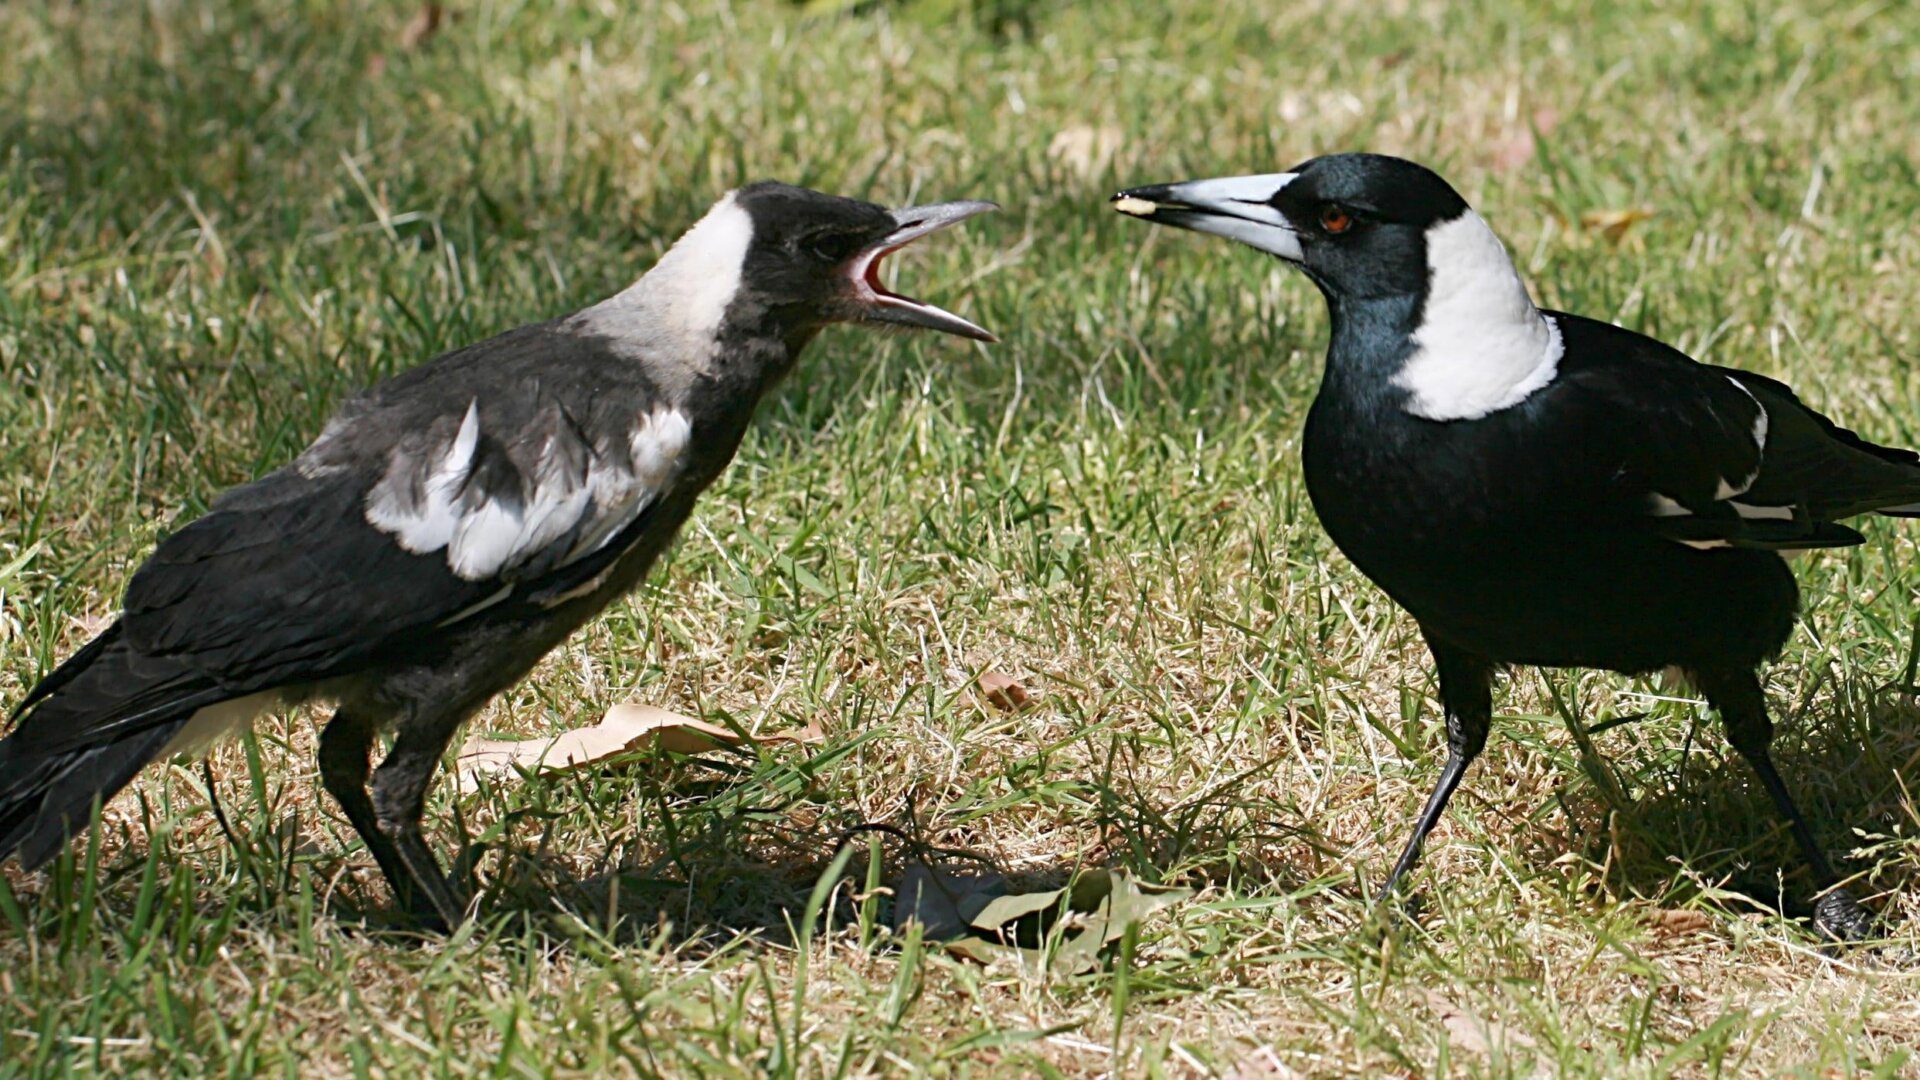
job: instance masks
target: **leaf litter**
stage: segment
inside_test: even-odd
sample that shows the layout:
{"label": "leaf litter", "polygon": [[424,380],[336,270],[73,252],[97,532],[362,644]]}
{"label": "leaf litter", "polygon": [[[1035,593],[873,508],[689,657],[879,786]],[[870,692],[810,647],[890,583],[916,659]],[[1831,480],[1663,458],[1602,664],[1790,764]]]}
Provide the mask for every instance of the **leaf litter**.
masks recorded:
{"label": "leaf litter", "polygon": [[815,726],[746,736],[732,728],[703,721],[651,705],[630,702],[612,706],[598,723],[547,737],[499,740],[476,735],[463,745],[457,758],[457,782],[462,793],[477,790],[484,781],[515,781],[527,775],[563,772],[617,758],[655,751],[692,755],[723,748],[782,743],[815,743],[824,735]]}

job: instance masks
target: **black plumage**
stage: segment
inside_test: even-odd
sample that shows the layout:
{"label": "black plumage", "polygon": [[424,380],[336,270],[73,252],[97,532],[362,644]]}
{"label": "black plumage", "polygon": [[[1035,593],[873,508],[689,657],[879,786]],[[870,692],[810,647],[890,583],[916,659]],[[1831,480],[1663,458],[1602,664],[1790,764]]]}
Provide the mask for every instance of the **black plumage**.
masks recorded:
{"label": "black plumage", "polygon": [[1773,766],[1768,750],[1772,731],[1756,669],[1789,639],[1799,590],[1779,552],[1859,544],[1862,536],[1840,520],[1869,512],[1907,516],[1920,504],[1920,457],[1868,442],[1806,406],[1786,385],[1762,375],[1699,363],[1658,341],[1602,322],[1535,308],[1500,242],[1443,179],[1416,164],[1376,155],[1346,154],[1312,160],[1284,173],[1138,188],[1114,197],[1122,213],[1237,239],[1300,267],[1325,294],[1332,320],[1324,380],[1308,416],[1302,451],[1308,491],[1322,523],[1343,554],[1417,620],[1435,660],[1450,752],[1443,774],[1386,886],[1391,894],[1489,733],[1492,672],[1506,663],[1636,672],[1681,667],[1722,718],[1731,744],[1751,764],[1791,828],[1822,889],[1815,916],[1826,933],[1853,939],[1869,932],[1869,917],[1842,887]]}
{"label": "black plumage", "polygon": [[[0,744],[0,852],[37,866],[88,822],[93,801],[110,797],[155,757],[216,737],[279,702],[312,698],[338,703],[319,740],[321,775],[407,908],[429,923],[452,924],[465,909],[422,837],[421,813],[432,774],[458,725],[641,578],[736,451],[760,397],[786,374],[821,327],[838,321],[928,328],[988,341],[988,333],[952,314],[884,289],[875,274],[881,258],[914,239],[991,207],[977,202],[894,210],[767,182],[728,194],[631,288],[580,313],[510,331],[431,360],[348,401],[313,444],[288,466],[222,495],[204,516],[168,535],[130,581],[120,618],[39,683],[15,709],[16,726]],[[392,752],[372,771],[372,741],[383,729],[394,732]]]}

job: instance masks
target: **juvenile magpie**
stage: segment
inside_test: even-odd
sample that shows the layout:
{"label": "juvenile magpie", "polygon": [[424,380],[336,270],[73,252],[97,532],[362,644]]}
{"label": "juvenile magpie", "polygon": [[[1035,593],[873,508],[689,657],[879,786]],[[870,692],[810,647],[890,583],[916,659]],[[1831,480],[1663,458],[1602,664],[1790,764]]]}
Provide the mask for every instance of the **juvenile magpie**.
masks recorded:
{"label": "juvenile magpie", "polygon": [[[284,468],[219,496],[207,514],[171,533],[132,577],[119,619],[36,685],[15,710],[16,727],[0,743],[0,859],[14,852],[28,868],[45,861],[147,763],[241,730],[265,709],[310,698],[337,704],[318,741],[320,775],[408,911],[428,925],[452,926],[465,906],[423,838],[421,819],[431,776],[458,726],[590,618],[638,583],[738,448],[758,402],[827,323],[928,328],[991,343],[991,334],[957,315],[886,289],[878,277],[882,258],[916,239],[994,207],[990,202],[954,202],[896,210],[765,181],[728,193],[631,287],[582,311],[515,329],[430,360],[349,400],[308,448]],[[379,769],[369,769],[373,741],[384,730],[395,738]]]}
{"label": "juvenile magpie", "polygon": [[1134,188],[1113,197],[1114,209],[1134,217],[1234,239],[1300,268],[1325,296],[1332,325],[1323,381],[1306,419],[1302,464],[1311,501],[1336,546],[1417,621],[1433,657],[1446,719],[1449,759],[1382,893],[1391,897],[1490,731],[1490,678],[1499,664],[1599,668],[1634,674],[1678,666],[1721,716],[1730,744],[1752,767],[1790,828],[1821,889],[1815,923],[1834,938],[1856,939],[1870,932],[1870,917],[1844,889],[1769,758],[1772,729],[1756,668],[1787,642],[1797,609],[1797,585],[1779,552],[1860,544],[1862,536],[1838,520],[1871,512],[1908,517],[1920,510],[1920,455],[1872,444],[1805,405],[1786,384],[1752,373],[1699,363],[1661,342],[1600,321],[1537,308],[1498,237],[1441,177],[1411,162],[1365,153],[1317,157],[1287,172]]}

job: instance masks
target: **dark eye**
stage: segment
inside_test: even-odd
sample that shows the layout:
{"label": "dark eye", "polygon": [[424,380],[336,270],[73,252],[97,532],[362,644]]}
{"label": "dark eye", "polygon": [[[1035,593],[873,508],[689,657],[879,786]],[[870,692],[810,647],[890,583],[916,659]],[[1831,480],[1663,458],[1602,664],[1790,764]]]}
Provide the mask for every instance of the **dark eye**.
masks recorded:
{"label": "dark eye", "polygon": [[827,262],[840,262],[852,256],[860,247],[860,238],[849,234],[823,233],[806,240],[806,249],[813,255]]}
{"label": "dark eye", "polygon": [[1319,223],[1322,229],[1329,234],[1336,235],[1349,231],[1355,223],[1355,218],[1347,209],[1336,204],[1327,204],[1319,211]]}

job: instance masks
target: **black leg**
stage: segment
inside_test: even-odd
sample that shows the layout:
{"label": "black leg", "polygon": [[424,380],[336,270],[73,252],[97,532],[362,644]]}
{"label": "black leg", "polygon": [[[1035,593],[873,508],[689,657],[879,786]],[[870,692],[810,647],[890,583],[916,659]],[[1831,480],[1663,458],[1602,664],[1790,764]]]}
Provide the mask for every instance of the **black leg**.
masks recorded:
{"label": "black leg", "polygon": [[1875,936],[1872,917],[1839,882],[1839,878],[1772,763],[1769,750],[1774,725],[1766,711],[1764,693],[1754,672],[1736,669],[1732,671],[1696,671],[1689,673],[1711,706],[1720,713],[1729,742],[1754,770],[1780,813],[1786,819],[1822,893],[1815,903],[1815,926],[1834,940],[1853,941]]}
{"label": "black leg", "polygon": [[321,731],[317,755],[324,788],[335,798],[388,881],[399,907],[423,922],[437,922],[440,917],[388,836],[381,830],[367,788],[371,772],[370,755],[377,725],[363,713],[341,708]]}
{"label": "black leg", "polygon": [[413,713],[403,717],[392,751],[373,774],[372,803],[379,831],[384,834],[442,922],[448,927],[456,926],[465,917],[465,902],[448,880],[425,840],[421,824],[427,791],[451,737],[465,716],[465,712],[442,712],[424,715]]}
{"label": "black leg", "polygon": [[1418,858],[1426,838],[1438,822],[1469,765],[1484,749],[1491,723],[1491,662],[1448,645],[1428,634],[1427,641],[1436,663],[1441,701],[1446,717],[1449,756],[1440,778],[1415,824],[1415,829],[1381,891],[1382,898],[1391,897]]}

